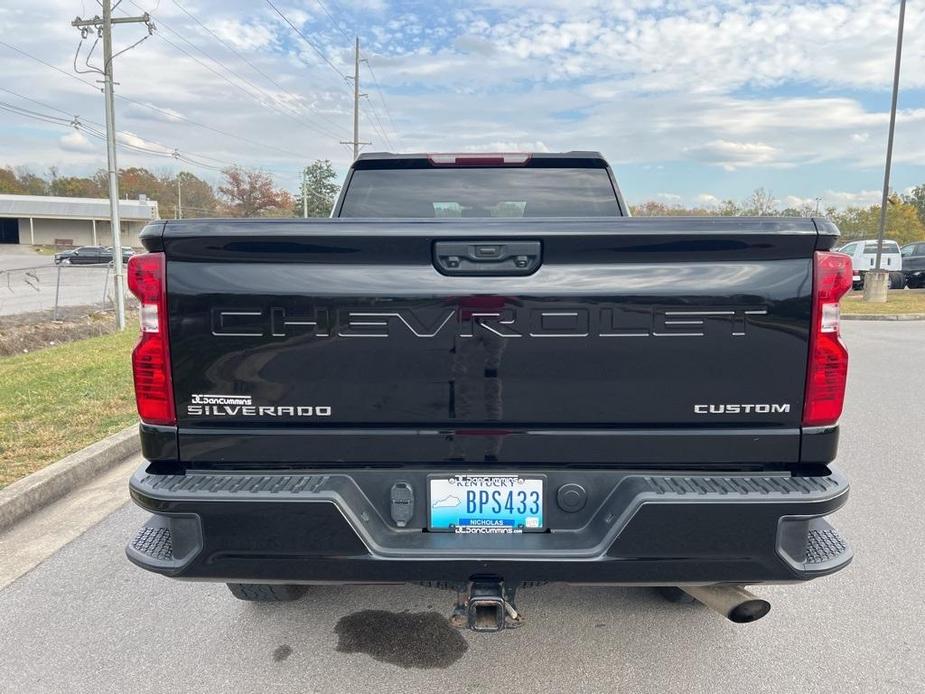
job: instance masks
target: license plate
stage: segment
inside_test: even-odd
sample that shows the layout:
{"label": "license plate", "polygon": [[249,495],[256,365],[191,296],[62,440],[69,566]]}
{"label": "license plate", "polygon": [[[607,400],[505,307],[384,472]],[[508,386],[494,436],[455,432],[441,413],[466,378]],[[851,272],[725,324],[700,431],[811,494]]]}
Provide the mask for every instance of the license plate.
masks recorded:
{"label": "license plate", "polygon": [[447,531],[463,534],[508,534],[543,530],[545,526],[544,519],[544,478],[496,474],[487,475],[461,474],[447,477],[433,477],[429,479],[429,529],[437,531]]}

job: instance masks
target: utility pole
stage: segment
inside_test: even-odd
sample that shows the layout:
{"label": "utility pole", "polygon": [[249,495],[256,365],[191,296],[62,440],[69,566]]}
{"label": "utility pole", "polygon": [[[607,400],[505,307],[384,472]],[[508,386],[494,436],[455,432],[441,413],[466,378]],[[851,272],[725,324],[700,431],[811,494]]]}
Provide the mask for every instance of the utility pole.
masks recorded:
{"label": "utility pole", "polygon": [[182,219],[182,200],[181,181],[181,177],[182,171],[177,176],[177,189],[178,199],[176,213],[176,219]]}
{"label": "utility pole", "polygon": [[355,40],[355,57],[354,74],[352,78],[354,89],[353,128],[353,141],[341,141],[341,144],[351,144],[353,147],[353,160],[358,158],[360,145],[368,145],[372,142],[363,142],[359,140],[359,99],[368,95],[364,93],[360,93],[359,79],[360,53],[360,44],[358,35]]}
{"label": "utility pole", "polygon": [[148,27],[149,36],[155,29],[147,13],[141,16],[112,18],[112,0],[101,0],[103,13],[102,17],[96,16],[87,20],[78,17],[70,23],[81,31],[82,38],[86,38],[93,28],[102,39],[103,47],[103,67],[105,111],[105,121],[107,133],[107,155],[113,258],[114,289],[116,308],[116,319],[117,327],[120,331],[125,329],[125,306],[120,217],[119,210],[118,170],[116,154],[114,102],[113,58],[112,45],[112,24],[143,23]]}
{"label": "utility pole", "polygon": [[866,272],[864,286],[864,301],[883,303],[887,301],[887,292],[889,285],[889,273],[883,271],[881,266],[883,245],[885,230],[891,170],[901,62],[906,0],[900,0],[900,6],[893,78],[891,108],[883,188],[879,221],[877,248],[874,270]]}
{"label": "utility pole", "polygon": [[306,175],[307,169],[303,167],[302,176],[302,196],[303,218],[308,218],[307,193],[307,177]]}

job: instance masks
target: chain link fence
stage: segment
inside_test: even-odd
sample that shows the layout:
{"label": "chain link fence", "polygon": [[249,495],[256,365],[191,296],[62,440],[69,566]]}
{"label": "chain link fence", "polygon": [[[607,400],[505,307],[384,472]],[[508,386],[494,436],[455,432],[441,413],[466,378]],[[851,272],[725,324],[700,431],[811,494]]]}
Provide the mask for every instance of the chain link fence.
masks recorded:
{"label": "chain link fence", "polygon": [[[111,264],[89,265],[47,265],[0,270],[0,316],[15,316],[27,314],[46,319],[59,320],[76,313],[114,310],[114,294],[113,269]],[[127,302],[132,298],[126,289]]]}

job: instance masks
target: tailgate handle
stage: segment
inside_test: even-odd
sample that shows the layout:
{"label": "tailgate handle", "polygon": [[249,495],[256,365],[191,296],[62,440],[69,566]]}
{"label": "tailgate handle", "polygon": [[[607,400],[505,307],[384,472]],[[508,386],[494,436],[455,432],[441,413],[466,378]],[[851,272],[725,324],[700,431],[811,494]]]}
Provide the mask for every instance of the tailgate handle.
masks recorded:
{"label": "tailgate handle", "polygon": [[439,241],[434,243],[433,262],[438,271],[446,275],[469,275],[520,276],[532,274],[540,267],[542,260],[542,246],[540,241],[505,241],[490,240],[486,241]]}

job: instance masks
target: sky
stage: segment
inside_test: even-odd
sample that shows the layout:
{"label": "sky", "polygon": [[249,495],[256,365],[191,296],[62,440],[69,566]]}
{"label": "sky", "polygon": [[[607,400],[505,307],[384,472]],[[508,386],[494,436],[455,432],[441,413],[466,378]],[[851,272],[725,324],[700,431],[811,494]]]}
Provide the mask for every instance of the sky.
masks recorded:
{"label": "sky", "polygon": [[[342,177],[351,158],[352,107],[353,37],[359,35],[362,55],[360,140],[372,142],[362,151],[537,151],[598,150],[608,158],[628,200],[711,206],[725,199],[741,200],[757,187],[765,187],[786,207],[821,200],[822,207],[872,204],[880,201],[899,3],[891,0],[856,0],[803,2],[715,0],[483,0],[476,2],[361,0],[123,0],[113,16],[151,14],[157,31],[115,59],[119,167],[143,166],[160,171],[190,170],[213,183],[230,163],[268,170],[282,187],[296,190],[300,168],[315,159],[329,158]],[[105,167],[104,112],[97,74],[84,72],[101,61],[101,48],[70,25],[75,16],[90,17],[101,11],[95,0],[33,0],[0,6],[0,164],[81,176]],[[892,185],[899,192],[925,182],[925,5],[911,1],[908,5]],[[129,47],[148,33],[142,24],[122,24],[115,28],[115,50]]]}

